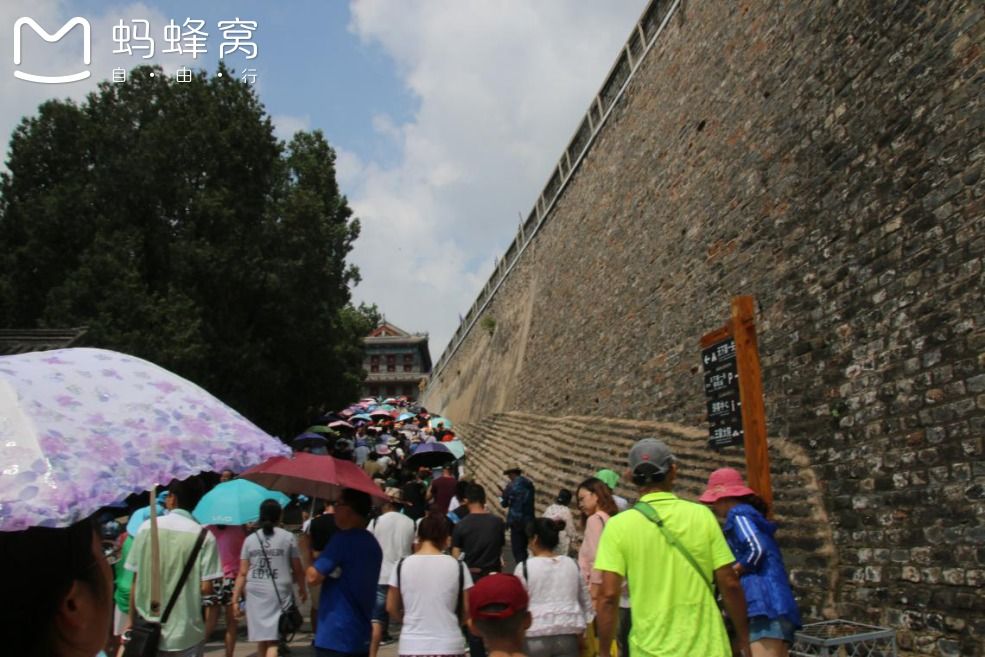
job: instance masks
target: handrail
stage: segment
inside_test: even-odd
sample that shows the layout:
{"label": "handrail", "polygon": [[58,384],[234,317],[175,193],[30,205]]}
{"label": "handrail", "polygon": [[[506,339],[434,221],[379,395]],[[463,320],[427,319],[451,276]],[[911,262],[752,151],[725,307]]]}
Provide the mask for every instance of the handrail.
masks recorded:
{"label": "handrail", "polygon": [[666,0],[651,0],[645,8],[616,59],[599,91],[595,96],[567,147],[560,157],[526,221],[520,224],[517,234],[505,252],[506,256],[499,261],[430,373],[427,389],[431,387],[469,334],[530,243],[550,216],[554,207],[608,119],[612,111],[679,5],[682,0],[674,0],[663,15],[660,10],[666,4]]}

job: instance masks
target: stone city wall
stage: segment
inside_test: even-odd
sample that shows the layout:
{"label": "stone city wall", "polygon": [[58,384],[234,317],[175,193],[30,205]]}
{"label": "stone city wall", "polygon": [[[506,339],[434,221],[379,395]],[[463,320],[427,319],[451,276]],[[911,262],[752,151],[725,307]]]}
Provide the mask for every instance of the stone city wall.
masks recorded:
{"label": "stone city wall", "polygon": [[698,337],[724,323],[733,294],[755,295],[769,434],[797,447],[817,481],[836,550],[837,577],[826,578],[839,616],[894,627],[903,653],[985,655],[985,306],[982,263],[985,246],[985,58],[985,9],[980,1],[805,1],[796,3],[682,2],[642,62],[543,222],[457,349],[439,362],[425,397],[426,405],[481,432],[484,418],[508,411],[547,417],[592,416],[659,421],[699,429],[705,426]]}

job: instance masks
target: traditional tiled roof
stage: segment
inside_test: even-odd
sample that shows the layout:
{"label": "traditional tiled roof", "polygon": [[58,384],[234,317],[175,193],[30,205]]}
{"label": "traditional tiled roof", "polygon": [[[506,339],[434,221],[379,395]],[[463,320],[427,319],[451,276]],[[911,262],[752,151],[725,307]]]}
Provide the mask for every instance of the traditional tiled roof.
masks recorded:
{"label": "traditional tiled roof", "polygon": [[402,329],[388,322],[384,321],[367,336],[372,338],[381,337],[410,337],[410,334]]}
{"label": "traditional tiled roof", "polygon": [[17,354],[35,351],[43,351],[71,347],[84,335],[87,329],[84,327],[67,329],[0,329],[0,356]]}

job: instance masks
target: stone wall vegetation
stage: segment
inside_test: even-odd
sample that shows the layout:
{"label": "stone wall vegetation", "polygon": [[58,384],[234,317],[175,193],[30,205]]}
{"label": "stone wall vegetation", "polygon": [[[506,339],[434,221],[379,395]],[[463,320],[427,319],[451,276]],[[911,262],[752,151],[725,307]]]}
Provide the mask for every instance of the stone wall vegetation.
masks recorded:
{"label": "stone wall vegetation", "polygon": [[600,416],[705,427],[698,338],[726,320],[732,295],[755,296],[769,434],[797,446],[818,486],[837,555],[817,567],[836,565],[837,576],[817,578],[833,587],[834,613],[853,620],[894,627],[903,654],[985,655],[985,214],[985,6],[979,1],[804,1],[792,3],[684,2],[639,67],[543,225],[486,309],[496,320],[495,331],[473,330],[426,390],[426,405],[477,427],[492,414],[514,411],[547,417]]}

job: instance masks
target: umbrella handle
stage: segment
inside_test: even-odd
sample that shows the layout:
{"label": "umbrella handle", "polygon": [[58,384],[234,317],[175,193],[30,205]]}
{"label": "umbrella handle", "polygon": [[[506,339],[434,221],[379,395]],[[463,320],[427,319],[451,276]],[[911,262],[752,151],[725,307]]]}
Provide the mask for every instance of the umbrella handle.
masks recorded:
{"label": "umbrella handle", "polygon": [[160,550],[157,517],[156,485],[152,485],[150,492],[150,502],[149,507],[150,511],[151,567],[151,590],[150,613],[155,616],[160,614],[161,601],[160,560]]}

